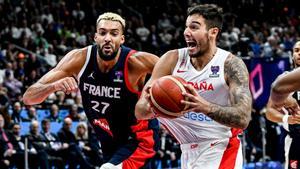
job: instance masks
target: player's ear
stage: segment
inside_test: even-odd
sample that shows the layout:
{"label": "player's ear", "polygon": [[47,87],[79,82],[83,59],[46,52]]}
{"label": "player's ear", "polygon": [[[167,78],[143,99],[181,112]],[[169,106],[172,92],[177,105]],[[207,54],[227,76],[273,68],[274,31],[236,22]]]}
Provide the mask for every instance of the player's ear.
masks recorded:
{"label": "player's ear", "polygon": [[125,40],[125,36],[123,35],[121,35],[121,42],[119,43],[124,44]]}
{"label": "player's ear", "polygon": [[218,33],[219,33],[219,29],[216,27],[211,28],[209,29],[209,33],[213,36],[217,37]]}
{"label": "player's ear", "polygon": [[96,41],[97,37],[97,33],[95,33],[94,36],[94,41]]}

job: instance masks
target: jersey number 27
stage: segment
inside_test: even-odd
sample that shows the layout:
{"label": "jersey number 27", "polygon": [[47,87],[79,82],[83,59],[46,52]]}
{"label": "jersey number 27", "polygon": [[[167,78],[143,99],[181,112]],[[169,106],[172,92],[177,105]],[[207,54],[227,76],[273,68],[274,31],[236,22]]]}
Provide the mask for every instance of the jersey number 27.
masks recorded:
{"label": "jersey number 27", "polygon": [[[102,113],[100,114],[105,114],[106,109],[108,108],[110,104],[106,102],[91,101],[92,105],[93,105],[92,108],[94,110],[97,112],[101,112]],[[101,103],[101,107],[100,106]],[[101,111],[100,110],[101,108]]]}

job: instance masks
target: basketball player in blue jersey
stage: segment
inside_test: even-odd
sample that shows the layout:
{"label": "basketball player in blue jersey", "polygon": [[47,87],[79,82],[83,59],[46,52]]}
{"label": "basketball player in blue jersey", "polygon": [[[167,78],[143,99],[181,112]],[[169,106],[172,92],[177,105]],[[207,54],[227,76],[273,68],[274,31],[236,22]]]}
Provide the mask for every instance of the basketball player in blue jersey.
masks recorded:
{"label": "basketball player in blue jersey", "polygon": [[100,15],[96,23],[97,29],[94,38],[96,44],[80,49],[72,50],[59,62],[57,66],[46,74],[37,82],[28,88],[23,97],[24,103],[28,105],[38,104],[42,102],[52,93],[58,91],[63,91],[68,94],[79,89],[81,94],[85,112],[90,122],[97,134],[100,140],[105,162],[100,169],[130,169],[147,168],[150,160],[155,154],[157,149],[158,129],[158,122],[156,119],[148,120],[136,120],[134,112],[134,108],[143,87],[146,75],[152,72],[154,66],[158,59],[158,57],[152,54],[144,52],[138,52],[122,45],[124,42],[125,20],[117,14],[108,12]]}
{"label": "basketball player in blue jersey", "polygon": [[[147,83],[142,95],[136,106],[136,117],[140,119],[145,119],[153,117],[154,115],[149,99],[149,88],[154,80],[166,75],[173,75],[181,77],[187,81],[189,85],[185,86],[190,90],[192,94],[183,93],[189,100],[181,102],[190,108],[182,113],[181,117],[171,119],[158,117],[159,121],[167,128],[178,141],[181,145],[182,154],[181,157],[181,169],[188,169],[200,168],[211,169],[242,169],[242,147],[237,135],[249,124],[251,112],[252,100],[251,94],[249,88],[249,77],[247,69],[242,60],[229,52],[217,47],[216,42],[217,37],[221,30],[222,26],[222,9],[215,5],[211,4],[205,4],[201,5],[197,5],[188,9],[188,16],[186,20],[184,35],[188,47],[169,51],[162,56],[156,64],[151,77]],[[208,87],[198,87],[200,86],[210,86]]]}
{"label": "basketball player in blue jersey", "polygon": [[[268,108],[266,114],[267,119],[273,122],[282,123],[284,129],[286,129],[288,133],[285,139],[285,169],[300,169],[300,146],[299,148],[300,140],[300,114],[299,110],[300,96],[300,84],[299,82],[300,74],[299,70],[295,75],[296,70],[292,73],[283,74],[277,78],[273,84],[270,99],[268,104]],[[300,40],[294,44],[292,55],[295,69],[299,69],[300,63]],[[282,110],[283,106],[285,108]],[[292,95],[289,94],[292,93]]]}

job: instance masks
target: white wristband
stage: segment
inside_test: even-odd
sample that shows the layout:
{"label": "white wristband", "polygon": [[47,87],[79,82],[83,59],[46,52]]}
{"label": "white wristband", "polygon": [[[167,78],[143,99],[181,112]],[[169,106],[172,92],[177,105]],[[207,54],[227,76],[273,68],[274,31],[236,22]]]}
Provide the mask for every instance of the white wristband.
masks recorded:
{"label": "white wristband", "polygon": [[285,114],[282,119],[282,121],[284,125],[288,125],[289,124],[288,121],[289,114]]}

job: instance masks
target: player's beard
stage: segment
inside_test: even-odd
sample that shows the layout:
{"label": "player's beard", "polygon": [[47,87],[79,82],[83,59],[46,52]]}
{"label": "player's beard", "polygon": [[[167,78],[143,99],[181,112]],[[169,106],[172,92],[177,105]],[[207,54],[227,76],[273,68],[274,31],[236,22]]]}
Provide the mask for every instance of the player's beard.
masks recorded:
{"label": "player's beard", "polygon": [[118,53],[119,48],[114,51],[111,55],[107,55],[102,52],[102,47],[101,49],[100,45],[97,45],[97,49],[99,57],[105,61],[110,61],[114,59],[115,59]]}
{"label": "player's beard", "polygon": [[208,36],[208,35],[207,33],[206,39],[204,42],[203,40],[200,46],[199,44],[198,46],[199,42],[197,42],[197,48],[199,48],[199,52],[198,50],[197,52],[193,54],[189,53],[189,56],[192,58],[197,58],[203,56],[203,54],[204,54],[208,51],[209,51],[210,46],[210,42]]}

